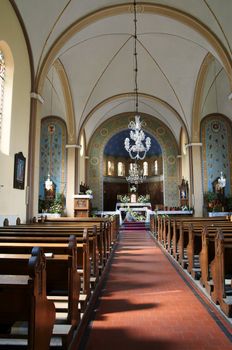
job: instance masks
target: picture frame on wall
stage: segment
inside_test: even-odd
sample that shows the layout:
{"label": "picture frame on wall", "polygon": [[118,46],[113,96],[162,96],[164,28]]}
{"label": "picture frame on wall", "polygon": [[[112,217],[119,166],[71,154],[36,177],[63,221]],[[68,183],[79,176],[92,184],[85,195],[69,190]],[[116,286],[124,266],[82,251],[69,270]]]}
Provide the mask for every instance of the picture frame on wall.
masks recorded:
{"label": "picture frame on wall", "polygon": [[23,190],[24,188],[25,178],[25,174],[26,158],[24,157],[22,152],[20,152],[15,154],[14,165],[14,175],[13,188],[19,189]]}

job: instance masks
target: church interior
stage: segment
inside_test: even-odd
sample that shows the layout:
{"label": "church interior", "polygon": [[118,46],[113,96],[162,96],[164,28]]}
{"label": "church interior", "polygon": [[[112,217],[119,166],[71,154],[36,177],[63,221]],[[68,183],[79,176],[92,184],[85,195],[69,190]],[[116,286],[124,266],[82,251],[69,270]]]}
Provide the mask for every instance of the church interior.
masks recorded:
{"label": "church interior", "polygon": [[231,22],[232,2],[228,0],[130,0],[0,0],[0,261],[0,349],[17,349],[44,350],[48,349],[89,350],[127,349],[194,350],[232,350],[232,27]]}

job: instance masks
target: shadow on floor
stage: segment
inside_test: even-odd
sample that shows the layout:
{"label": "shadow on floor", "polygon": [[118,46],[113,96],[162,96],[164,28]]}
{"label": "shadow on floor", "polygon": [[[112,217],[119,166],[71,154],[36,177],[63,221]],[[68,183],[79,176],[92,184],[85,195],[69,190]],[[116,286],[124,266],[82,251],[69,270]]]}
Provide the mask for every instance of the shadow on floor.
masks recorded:
{"label": "shadow on floor", "polygon": [[170,341],[163,339],[148,337],[141,334],[136,334],[132,335],[129,331],[124,331],[120,329],[114,328],[110,328],[104,329],[99,328],[91,330],[91,336],[89,340],[86,338],[82,345],[78,350],[187,350],[188,346],[180,343],[174,340]]}
{"label": "shadow on floor", "polygon": [[118,299],[110,300],[104,299],[104,304],[99,303],[99,305],[95,310],[95,312],[98,312],[98,316],[96,319],[97,321],[101,320],[101,321],[106,319],[105,315],[113,313],[124,313],[126,312],[144,310],[157,308],[159,304],[153,303],[142,303],[138,304],[132,303],[125,299]]}

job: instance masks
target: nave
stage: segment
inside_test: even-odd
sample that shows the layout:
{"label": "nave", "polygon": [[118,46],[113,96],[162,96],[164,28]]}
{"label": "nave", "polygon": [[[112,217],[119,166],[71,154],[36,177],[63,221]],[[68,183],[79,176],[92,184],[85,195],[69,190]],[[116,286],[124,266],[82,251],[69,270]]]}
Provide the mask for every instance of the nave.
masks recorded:
{"label": "nave", "polygon": [[133,226],[121,230],[118,243],[114,252],[109,273],[106,278],[104,287],[98,301],[95,306],[88,328],[82,340],[81,350],[99,350],[107,349],[114,350],[118,349],[123,350],[149,350],[153,349],[166,350],[227,350],[232,349],[232,338],[231,329],[223,317],[218,311],[193,284],[191,280],[178,266],[172,259],[168,257],[145,228],[134,230]]}

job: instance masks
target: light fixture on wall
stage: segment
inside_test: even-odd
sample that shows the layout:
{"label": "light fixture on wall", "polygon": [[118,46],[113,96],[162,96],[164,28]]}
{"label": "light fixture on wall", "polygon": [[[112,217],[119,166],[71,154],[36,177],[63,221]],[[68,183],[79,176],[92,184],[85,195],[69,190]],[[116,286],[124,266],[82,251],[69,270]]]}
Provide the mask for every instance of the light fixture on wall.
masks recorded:
{"label": "light fixture on wall", "polygon": [[130,169],[129,170],[129,176],[125,179],[130,183],[136,184],[136,185],[143,182],[146,178],[144,175],[143,169],[141,169],[138,163],[132,163],[132,165]]}
{"label": "light fixture on wall", "polygon": [[52,151],[53,135],[55,131],[55,125],[53,124],[49,124],[48,127],[48,131],[50,138],[49,156],[49,170],[47,179],[45,181],[45,188],[48,192],[49,191],[53,189],[53,183],[51,179],[52,173]]}
{"label": "light fixture on wall", "polygon": [[[124,142],[125,149],[129,154],[131,159],[137,159],[143,160],[151,146],[151,141],[150,137],[147,137],[142,129],[142,123],[138,114],[138,64],[137,41],[137,19],[136,0],[134,0],[134,62],[135,66],[134,70],[135,74],[135,109],[136,113],[135,117],[135,121],[131,121],[128,126],[129,129],[131,129],[130,134],[130,138],[126,138]],[[135,143],[130,145],[130,139]]]}

